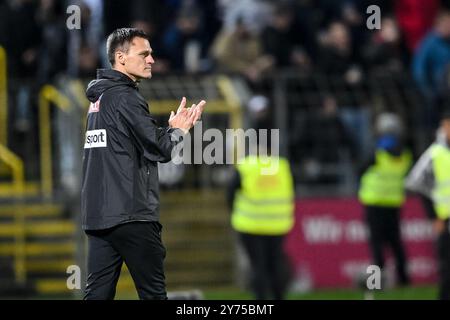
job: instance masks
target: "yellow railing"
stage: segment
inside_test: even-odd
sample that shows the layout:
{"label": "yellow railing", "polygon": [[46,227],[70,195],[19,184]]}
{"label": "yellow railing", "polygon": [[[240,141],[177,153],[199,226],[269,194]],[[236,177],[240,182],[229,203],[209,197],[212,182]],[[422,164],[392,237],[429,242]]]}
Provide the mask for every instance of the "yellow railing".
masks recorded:
{"label": "yellow railing", "polygon": [[[25,190],[25,186],[24,165],[22,159],[7,148],[8,136],[8,124],[7,120],[8,114],[7,69],[7,58],[6,51],[0,46],[0,162],[3,162],[9,168],[12,175],[12,196],[19,201],[23,197]],[[20,209],[15,215],[15,223],[19,226],[15,234],[14,261],[14,266],[16,281],[20,283],[24,283],[26,279],[26,273],[25,238],[25,233],[24,216]]]}
{"label": "yellow railing", "polygon": [[[68,111],[70,107],[70,101],[52,86],[46,85],[41,90],[39,96],[39,112],[40,134],[41,172],[41,192],[44,197],[51,198],[53,189],[52,162],[50,106],[50,102],[63,110]],[[16,227],[14,253],[14,266],[16,281],[19,283],[25,283],[27,277],[26,258],[26,253],[25,216],[21,210],[17,210],[14,217]],[[0,144],[0,160],[4,162],[11,170],[12,174],[12,193],[16,199],[20,199],[24,196],[25,190],[25,185],[24,166],[23,161],[6,147]]]}
{"label": "yellow railing", "polygon": [[13,195],[16,197],[20,197],[23,195],[24,191],[25,182],[23,161],[15,154],[6,147],[0,143],[0,160],[4,162],[11,170],[12,174],[12,181]]}
{"label": "yellow railing", "polygon": [[242,128],[242,112],[241,103],[237,93],[233,87],[231,80],[225,76],[220,76],[217,81],[218,88],[224,97],[225,101],[229,108],[228,110],[231,115],[231,127],[235,129]]}
{"label": "yellow railing", "polygon": [[7,123],[8,110],[7,87],[7,58],[5,50],[0,46],[0,144],[7,145],[7,130],[8,132]]}
{"label": "yellow railing", "polygon": [[[240,129],[243,127],[242,118],[242,108],[240,100],[236,91],[233,86],[232,82],[229,77],[224,76],[220,76],[217,81],[218,88],[224,97],[225,101],[229,108],[230,116],[231,114],[230,124],[233,129]],[[244,138],[238,134],[236,144],[234,139],[229,143],[231,143],[230,147],[233,152],[233,164],[238,160],[238,150],[242,150],[241,146],[245,146],[245,142]]]}
{"label": "yellow railing", "polygon": [[[224,99],[209,100],[205,96],[207,103],[205,110],[205,114],[230,114],[230,126],[233,128],[242,128],[242,121],[241,104],[229,78],[225,76],[220,76],[217,80],[217,84],[220,91],[224,97]],[[181,100],[154,100],[148,102],[151,106],[151,114],[158,115],[165,114],[169,115],[171,111],[176,111],[176,110]]]}
{"label": "yellow railing", "polygon": [[71,108],[71,104],[69,99],[58,91],[56,88],[50,85],[44,85],[39,93],[39,125],[40,153],[41,185],[41,192],[44,197],[48,199],[52,198],[53,188],[52,157],[52,149],[50,107],[52,104],[64,111],[68,112]]}
{"label": "yellow railing", "polygon": [[27,275],[26,260],[26,244],[25,217],[22,211],[18,210],[15,214],[15,222],[17,229],[15,236],[15,245],[14,254],[15,258],[14,263],[15,277],[17,282],[22,284],[26,282]]}
{"label": "yellow railing", "polygon": [[[25,252],[25,230],[24,215],[19,209],[15,214],[15,222],[18,227],[15,234],[14,261],[14,266],[16,281],[20,283],[24,283],[26,279],[26,268],[25,263],[26,259]],[[16,200],[20,201],[24,193],[25,186],[24,167],[23,161],[16,155],[0,143],[0,160],[4,162],[11,170],[12,174],[12,193]]]}

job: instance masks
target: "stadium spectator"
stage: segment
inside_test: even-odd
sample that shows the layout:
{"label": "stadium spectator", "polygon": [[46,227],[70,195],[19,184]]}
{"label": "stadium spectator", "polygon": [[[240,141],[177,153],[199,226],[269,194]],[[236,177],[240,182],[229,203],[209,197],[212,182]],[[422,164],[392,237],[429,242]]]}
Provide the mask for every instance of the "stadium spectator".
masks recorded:
{"label": "stadium spectator", "polygon": [[170,69],[174,71],[196,72],[201,71],[202,68],[201,61],[205,52],[205,44],[204,40],[201,13],[197,7],[183,7],[178,13],[175,21],[167,29],[163,37],[164,54],[169,58],[170,65]]}
{"label": "stadium spectator", "polygon": [[317,0],[316,5],[319,9],[321,13],[322,18],[322,22],[321,27],[325,27],[327,26],[333,21],[337,20],[341,18],[342,9],[343,5],[348,1],[346,0]]}
{"label": "stadium spectator", "polygon": [[319,9],[321,18],[321,27],[324,27],[328,25],[333,21],[338,20],[343,20],[350,25],[354,24],[355,25],[361,24],[365,19],[367,8],[371,5],[377,5],[381,10],[382,14],[390,14],[392,10],[392,0],[314,0],[314,3],[317,9]]}
{"label": "stadium spectator", "polygon": [[352,40],[347,26],[343,22],[337,21],[330,24],[326,32],[321,40],[319,52],[319,63],[317,67],[325,73],[337,75],[342,75],[348,83],[358,83],[361,79],[361,69],[353,47],[352,46]]}
{"label": "stadium spectator", "polygon": [[450,207],[450,148],[450,109],[447,109],[442,112],[441,122],[436,141],[427,149],[417,162],[406,179],[406,189],[422,196],[424,207],[428,216],[433,222],[433,227],[436,237],[439,277],[439,299],[444,300],[450,300],[450,233],[449,229]]}
{"label": "stadium spectator", "polygon": [[298,30],[295,29],[295,11],[293,6],[282,4],[280,4],[275,7],[269,24],[263,31],[261,35],[261,40],[263,47],[264,54],[270,56],[273,60],[276,68],[285,68],[289,66],[294,66],[306,68],[312,63],[305,49],[298,42]]}
{"label": "stadium spectator", "polygon": [[150,31],[149,35],[153,38],[158,36],[162,32],[164,28],[164,23],[166,19],[168,19],[169,14],[168,12],[168,4],[163,0],[134,0],[134,5],[130,6],[130,21],[133,23],[140,22],[144,22],[148,23],[149,31]]}
{"label": "stadium spectator", "polygon": [[101,22],[103,18],[103,8],[101,0],[81,0],[77,3],[81,10],[80,14],[81,24],[80,29],[76,29],[69,31],[68,56],[68,74],[73,77],[89,77],[95,74],[96,70],[100,65],[100,44],[102,40],[103,32],[101,26]]}
{"label": "stadium spectator", "polygon": [[432,26],[440,5],[440,0],[429,0],[425,1],[421,0],[398,0],[394,2],[394,7],[395,15],[399,25],[400,29],[405,36],[406,45],[411,54],[415,52],[419,44]]}
{"label": "stadium spectator", "polygon": [[[367,27],[366,20],[366,12],[368,5],[363,7],[358,6],[357,4],[362,2],[360,1],[345,1],[341,9],[341,16],[340,18],[343,23],[345,23],[349,31],[352,44],[351,44],[354,49],[355,58],[360,59],[361,57],[361,50],[366,44],[368,40],[370,33]],[[361,1],[364,3],[366,1]]]}
{"label": "stadium spectator", "polygon": [[321,16],[320,11],[317,7],[316,0],[300,0],[292,3],[293,9],[295,16],[293,30],[301,30],[301,32],[295,32],[296,43],[300,43],[302,47],[306,52],[309,56],[312,61],[315,56],[316,58],[317,50],[317,34],[320,27],[320,18]]}
{"label": "stadium spectator", "polygon": [[394,18],[390,17],[384,17],[381,22],[381,29],[374,32],[371,36],[368,44],[363,50],[363,56],[365,65],[368,70],[374,70],[396,72],[403,71],[406,65],[409,65],[408,61],[409,59],[408,52],[397,24]]}
{"label": "stadium spectator", "polygon": [[36,72],[38,51],[41,41],[41,29],[36,20],[35,15],[37,9],[37,5],[34,1],[24,0],[15,0],[13,1],[6,1],[1,4],[0,17],[0,44],[9,52],[8,67],[9,72],[17,77],[23,77],[34,76]]}
{"label": "stadium spectator", "polygon": [[41,0],[36,16],[37,22],[42,28],[42,41],[39,54],[38,69],[38,79],[41,84],[52,82],[53,78],[58,75],[67,70],[67,35],[65,21],[65,12],[62,2],[55,0]]}
{"label": "stadium spectator", "polygon": [[249,31],[256,34],[260,34],[263,29],[268,23],[272,13],[273,3],[269,0],[219,0],[219,6],[223,13],[223,24],[226,30],[233,30],[238,20],[241,20]]}
{"label": "stadium spectator", "polygon": [[415,52],[413,60],[413,75],[422,93],[426,99],[427,104],[423,111],[423,119],[428,121],[424,124],[429,131],[435,130],[438,125],[440,110],[444,98],[448,92],[448,84],[446,81],[447,72],[450,67],[450,11],[442,11],[437,18],[434,30],[428,33]]}
{"label": "stadium spectator", "polygon": [[33,120],[31,108],[32,104],[32,98],[36,89],[32,82],[23,80],[26,78],[34,78],[37,73],[39,52],[42,38],[41,37],[42,33],[39,25],[36,20],[37,2],[26,0],[14,0],[12,1],[4,1],[0,6],[0,45],[4,47],[8,54],[8,68],[9,80],[16,84],[10,88],[15,90],[12,93],[11,110],[10,114],[14,115],[14,129],[21,133],[29,131],[33,125]]}
{"label": "stadium spectator", "polygon": [[[155,63],[152,67],[152,74],[164,74],[170,72],[170,63],[169,58],[165,53],[163,41],[163,37],[166,26],[166,21],[171,21],[169,4],[163,0],[134,0],[135,4],[132,6],[127,5],[131,11],[130,16],[131,21],[130,26],[137,29],[142,30],[148,35],[152,42],[152,48],[154,52]],[[176,15],[177,10],[174,11]]]}
{"label": "stadium spectator", "polygon": [[239,73],[244,76],[249,80],[255,82],[259,80],[263,72],[268,69],[273,65],[273,60],[268,56],[263,55],[261,43],[259,37],[252,33],[241,20],[238,20],[235,27],[232,31],[224,29],[218,34],[211,49],[211,54],[215,61],[218,71]]}
{"label": "stadium spectator", "polygon": [[346,127],[340,117],[339,111],[336,99],[333,95],[325,95],[321,103],[319,110],[312,110],[303,130],[298,133],[298,151],[302,156],[303,162],[309,182],[320,183],[334,183],[338,182],[339,172],[326,174],[322,170],[324,166],[341,164],[345,161],[350,161],[353,157],[355,153],[355,145]]}

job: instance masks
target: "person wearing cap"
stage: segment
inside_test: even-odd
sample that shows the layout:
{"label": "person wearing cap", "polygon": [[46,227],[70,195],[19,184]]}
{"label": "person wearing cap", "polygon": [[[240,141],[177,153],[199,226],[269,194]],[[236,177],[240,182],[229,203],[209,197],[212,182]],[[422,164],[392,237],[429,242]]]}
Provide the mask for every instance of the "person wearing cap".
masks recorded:
{"label": "person wearing cap", "polygon": [[373,263],[382,269],[385,267],[384,248],[387,243],[395,256],[397,282],[401,285],[408,285],[410,281],[406,266],[406,257],[400,233],[400,218],[401,208],[405,200],[404,179],[412,163],[412,155],[405,147],[400,133],[388,130],[379,133],[375,152],[373,158],[360,171],[360,185],[358,196],[365,209],[365,216],[369,231],[369,242]]}
{"label": "person wearing cap", "polygon": [[433,222],[433,229],[436,237],[439,277],[439,299],[444,300],[450,300],[450,234],[449,229],[450,207],[450,108],[442,112],[440,124],[435,142],[424,152],[407,176],[405,185],[407,190],[421,195],[426,212],[428,216]]}

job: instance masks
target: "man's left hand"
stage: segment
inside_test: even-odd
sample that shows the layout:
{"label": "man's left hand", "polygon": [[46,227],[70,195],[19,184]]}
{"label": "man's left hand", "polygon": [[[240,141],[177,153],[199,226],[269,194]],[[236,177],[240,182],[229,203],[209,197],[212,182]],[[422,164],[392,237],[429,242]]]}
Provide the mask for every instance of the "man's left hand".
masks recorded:
{"label": "man's left hand", "polygon": [[169,121],[169,125],[174,128],[178,128],[182,130],[186,134],[196,123],[200,118],[204,108],[206,101],[202,99],[198,104],[194,104],[189,108],[185,108],[186,103],[186,99],[184,96],[176,113],[176,114],[172,111],[170,115]]}

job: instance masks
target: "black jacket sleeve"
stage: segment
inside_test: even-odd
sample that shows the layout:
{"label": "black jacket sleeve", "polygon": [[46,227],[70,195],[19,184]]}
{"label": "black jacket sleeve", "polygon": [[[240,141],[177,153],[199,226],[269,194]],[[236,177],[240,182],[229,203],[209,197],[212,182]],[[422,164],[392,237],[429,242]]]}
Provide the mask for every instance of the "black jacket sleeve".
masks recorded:
{"label": "black jacket sleeve", "polygon": [[122,120],[131,133],[139,151],[143,154],[146,159],[155,162],[167,162],[171,160],[172,152],[175,145],[179,142],[180,136],[183,136],[183,132],[179,129],[175,129],[167,127],[157,127],[156,120],[151,117],[146,103],[141,102],[138,98],[132,95],[122,95],[119,108],[118,109],[119,115]]}

